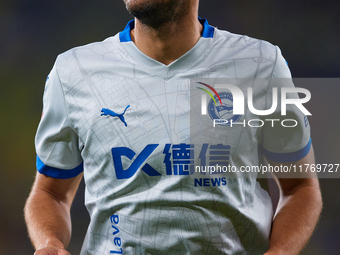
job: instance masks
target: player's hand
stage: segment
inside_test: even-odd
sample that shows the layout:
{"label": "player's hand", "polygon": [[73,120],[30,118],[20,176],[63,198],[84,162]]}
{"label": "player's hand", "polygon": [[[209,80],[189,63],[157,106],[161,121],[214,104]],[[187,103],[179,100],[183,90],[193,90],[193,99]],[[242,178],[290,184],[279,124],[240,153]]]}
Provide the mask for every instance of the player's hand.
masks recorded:
{"label": "player's hand", "polygon": [[52,246],[51,246],[41,249],[37,250],[34,254],[35,255],[72,255],[69,252],[64,249]]}

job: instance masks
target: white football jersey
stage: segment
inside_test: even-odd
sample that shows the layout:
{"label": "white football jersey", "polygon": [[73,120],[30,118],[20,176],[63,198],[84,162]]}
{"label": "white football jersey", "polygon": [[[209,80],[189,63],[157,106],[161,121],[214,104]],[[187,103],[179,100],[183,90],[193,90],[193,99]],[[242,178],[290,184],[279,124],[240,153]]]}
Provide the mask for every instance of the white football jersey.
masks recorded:
{"label": "white football jersey", "polygon": [[[273,213],[271,201],[266,187],[261,184],[256,173],[236,173],[210,174],[193,172],[196,165],[213,165],[219,163],[236,167],[260,165],[262,153],[276,161],[294,161],[305,156],[310,149],[310,133],[308,123],[298,111],[290,111],[290,117],[298,120],[298,126],[292,131],[282,131],[282,126],[253,128],[240,125],[234,128],[220,126],[211,129],[196,142],[192,135],[195,130],[190,115],[191,101],[190,92],[208,79],[264,79],[267,84],[254,85],[254,105],[266,110],[270,104],[270,87],[274,78],[290,78],[290,72],[278,48],[267,42],[219,30],[209,25],[205,19],[199,19],[204,28],[201,38],[191,50],[169,65],[165,65],[143,54],[131,40],[130,33],[135,21],[130,21],[124,31],[103,41],[72,49],[59,55],[45,85],[43,114],[36,136],[37,168],[40,173],[56,178],[72,178],[83,172],[86,186],[85,203],[91,219],[81,254],[263,254],[268,248]],[[212,119],[223,111],[230,111],[227,105],[222,106],[218,111],[207,109]],[[252,116],[247,109],[245,115],[234,119],[239,122]],[[221,93],[222,101],[228,99],[228,95]]]}

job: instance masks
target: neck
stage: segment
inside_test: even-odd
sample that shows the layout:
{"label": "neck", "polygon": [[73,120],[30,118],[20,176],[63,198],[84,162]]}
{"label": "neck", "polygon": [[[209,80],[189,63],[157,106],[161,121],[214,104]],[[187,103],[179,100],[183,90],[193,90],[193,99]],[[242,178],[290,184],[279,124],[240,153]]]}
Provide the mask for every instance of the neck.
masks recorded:
{"label": "neck", "polygon": [[135,27],[131,32],[131,37],[137,47],[146,55],[166,65],[168,65],[183,55],[195,45],[200,38],[203,28],[198,20],[197,11],[187,15],[181,19],[176,21],[172,21],[156,29],[145,25],[135,18]]}

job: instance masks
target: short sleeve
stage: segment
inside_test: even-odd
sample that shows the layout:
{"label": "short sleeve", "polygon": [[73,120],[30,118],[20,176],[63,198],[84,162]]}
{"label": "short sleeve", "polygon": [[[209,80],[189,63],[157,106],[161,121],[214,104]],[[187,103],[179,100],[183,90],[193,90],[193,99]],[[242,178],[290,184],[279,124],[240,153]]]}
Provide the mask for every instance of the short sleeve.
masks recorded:
{"label": "short sleeve", "polygon": [[75,177],[83,171],[83,166],[80,148],[80,141],[69,120],[67,114],[67,110],[60,81],[55,64],[46,81],[43,99],[43,114],[36,133],[35,142],[36,151],[37,155],[36,162],[37,169],[39,173],[55,178],[64,179]]}
{"label": "short sleeve", "polygon": [[[277,87],[278,95],[274,100],[277,98],[277,107],[274,113],[268,116],[263,116],[266,120],[266,125],[263,126],[261,130],[260,149],[261,153],[271,160],[277,162],[292,162],[301,159],[307,155],[311,147],[310,128],[307,116],[294,104],[287,104],[286,111],[286,115],[282,115],[281,100],[281,93],[283,88],[293,88],[295,87],[292,80],[290,71],[286,61],[281,54],[279,48],[277,48],[277,57],[272,76],[268,89],[266,97],[266,109],[269,109],[273,105],[273,89]],[[298,93],[289,92],[285,94],[288,99],[298,99],[299,97]]]}

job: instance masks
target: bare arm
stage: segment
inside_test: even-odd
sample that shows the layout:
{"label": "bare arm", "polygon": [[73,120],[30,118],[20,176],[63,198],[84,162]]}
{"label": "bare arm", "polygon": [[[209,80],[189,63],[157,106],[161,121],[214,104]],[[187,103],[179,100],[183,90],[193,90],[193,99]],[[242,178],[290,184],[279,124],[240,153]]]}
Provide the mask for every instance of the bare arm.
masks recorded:
{"label": "bare arm", "polygon": [[37,173],[36,179],[24,209],[25,217],[26,222],[30,238],[36,250],[36,255],[69,255],[65,248],[68,246],[71,236],[71,227],[70,208],[80,182],[82,178],[82,174],[70,179],[56,179]]}
{"label": "bare arm", "polygon": [[[311,237],[320,215],[322,207],[322,199],[318,180],[315,174],[309,172],[307,178],[278,178],[280,189],[280,199],[273,223],[270,241],[270,248],[264,255],[279,255],[283,254],[288,255],[292,255],[299,254]],[[314,155],[312,147],[308,155],[295,163],[298,165],[303,164],[314,164]],[[272,165],[279,165],[282,164],[267,160]]]}

